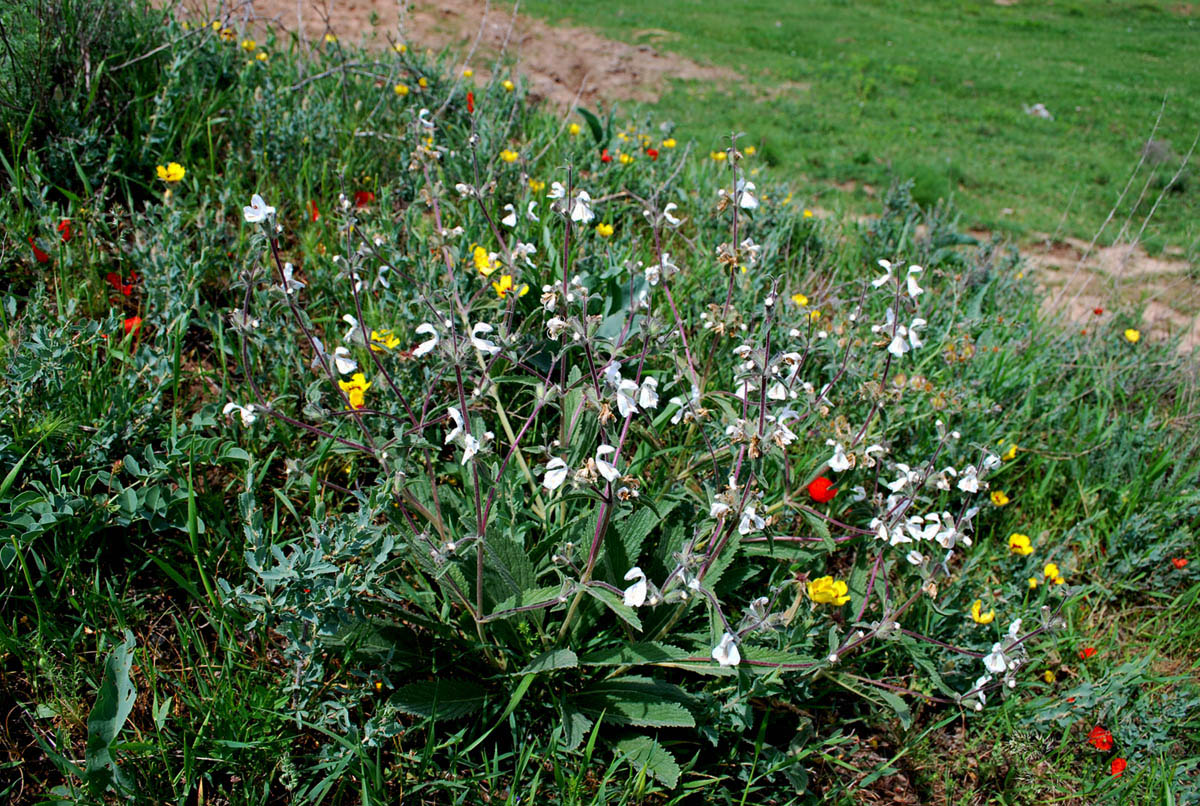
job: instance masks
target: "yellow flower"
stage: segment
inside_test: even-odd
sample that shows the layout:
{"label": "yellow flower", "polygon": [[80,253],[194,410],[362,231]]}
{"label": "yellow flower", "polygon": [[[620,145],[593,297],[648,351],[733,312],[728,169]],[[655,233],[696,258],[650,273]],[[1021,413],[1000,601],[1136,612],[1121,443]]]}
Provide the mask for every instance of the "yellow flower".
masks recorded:
{"label": "yellow flower", "polygon": [[818,310],[814,310],[809,313],[809,319],[815,322],[821,318],[821,312]]}
{"label": "yellow flower", "polygon": [[634,158],[629,154],[625,153],[620,153],[618,159],[621,164],[627,165],[633,162]]}
{"label": "yellow flower", "polygon": [[836,606],[842,606],[850,600],[847,583],[843,581],[835,581],[832,576],[826,576],[807,582],[807,592],[810,599],[814,602],[820,604],[832,604]]}
{"label": "yellow flower", "polygon": [[579,124],[572,122],[568,127],[568,133],[572,136],[576,136],[581,132],[581,128]]}
{"label": "yellow flower", "polygon": [[[813,217],[813,212],[809,209],[804,209],[803,213],[803,217],[807,219]],[[790,192],[785,202],[786,203],[791,200],[791,195]]]}
{"label": "yellow flower", "polygon": [[183,166],[175,162],[170,162],[167,166],[159,165],[156,167],[157,177],[161,180],[172,184],[180,181],[185,177],[186,170]]}
{"label": "yellow flower", "polygon": [[513,82],[507,79],[501,83],[504,90],[511,92],[515,90],[515,86]]}
{"label": "yellow flower", "polygon": [[971,608],[971,615],[974,622],[978,624],[985,625],[989,624],[995,619],[995,610],[990,610],[984,614],[982,611],[982,600],[976,599]]}
{"label": "yellow flower", "polygon": [[1010,499],[1004,491],[991,491],[990,496],[991,502],[998,507],[1002,507],[1010,503]]}
{"label": "yellow flower", "polygon": [[499,155],[502,160],[508,163],[512,163],[518,160],[519,156],[517,152],[507,149],[503,149]]}
{"label": "yellow flower", "polygon": [[744,155],[751,156],[756,153],[756,147],[752,145],[746,147],[743,151]]}
{"label": "yellow flower", "polygon": [[1062,576],[1057,576],[1052,580],[1054,585],[1061,585],[1065,584],[1065,578]]}
{"label": "yellow flower", "polygon": [[410,91],[408,86],[401,83],[399,83],[394,85],[393,89],[395,94],[398,96],[406,96]]}
{"label": "yellow flower", "polygon": [[718,162],[724,161],[727,157],[727,153],[724,151],[711,151],[710,154],[711,159]]}
{"label": "yellow flower", "polygon": [[1026,556],[1032,553],[1033,549],[1030,538],[1026,535],[1018,533],[1013,533],[1008,540],[1008,547],[1012,553],[1022,556]]}
{"label": "yellow flower", "polygon": [[629,142],[629,135],[624,132],[620,132],[616,135],[621,142]]}
{"label": "yellow flower", "polygon": [[802,307],[807,307],[809,301],[807,297],[802,293],[797,293],[792,295],[791,299],[798,305]]}
{"label": "yellow flower", "polygon": [[211,29],[218,32],[221,28],[221,22],[215,19],[211,24]]}
{"label": "yellow flower", "polygon": [[463,69],[462,74],[464,78],[471,78],[474,74],[473,69],[467,67]]}
{"label": "yellow flower", "polygon": [[378,331],[374,330],[371,331],[371,343],[370,347],[372,351],[377,352],[393,349],[401,344],[400,339],[394,335],[393,331],[389,329],[383,329]]}
{"label": "yellow flower", "polygon": [[1054,579],[1060,576],[1060,571],[1058,567],[1055,563],[1052,562],[1045,564],[1043,571],[1043,576],[1048,579]]}
{"label": "yellow flower", "polygon": [[[1015,458],[1018,448],[1016,443],[1010,443],[1009,447],[1001,457],[1002,460],[1006,461],[1010,461]],[[1001,443],[1003,443],[1002,439]]]}
{"label": "yellow flower", "polygon": [[236,38],[236,34],[231,28],[223,28],[220,33],[220,38],[226,42],[233,42]]}
{"label": "yellow flower", "polygon": [[473,248],[473,260],[475,268],[484,276],[488,276],[496,270],[499,265],[498,261],[494,261],[492,256],[483,246],[475,245]]}
{"label": "yellow flower", "polygon": [[353,375],[350,381],[338,380],[339,386],[348,399],[351,408],[356,409],[362,409],[365,405],[365,392],[370,388],[372,384],[366,381],[364,374],[360,372]]}
{"label": "yellow flower", "polygon": [[256,55],[256,59],[261,62],[266,62],[269,58],[267,53],[263,51],[259,51]]}
{"label": "yellow flower", "polygon": [[337,41],[337,37],[332,33],[326,33],[324,37],[324,41],[328,44],[332,44]]}
{"label": "yellow flower", "polygon": [[1056,679],[1055,673],[1051,670],[1047,669],[1043,674],[1044,681],[1048,684],[1053,684]]}
{"label": "yellow flower", "polygon": [[1027,579],[1029,589],[1033,590],[1037,588],[1039,584],[1037,577],[1031,577]]}
{"label": "yellow flower", "polygon": [[245,39],[240,43],[240,47],[244,50],[248,52],[253,52],[256,48],[257,44],[255,40],[249,39]]}
{"label": "yellow flower", "polygon": [[426,78],[422,76],[418,80],[418,86],[424,89],[428,87],[428,82]]}
{"label": "yellow flower", "polygon": [[512,275],[502,275],[499,282],[493,282],[492,286],[501,299],[505,299],[510,292],[516,292],[517,296],[521,297],[528,293],[529,289],[528,285],[523,284],[519,287],[514,286]]}
{"label": "yellow flower", "polygon": [[545,182],[531,178],[529,181],[529,187],[532,193],[539,193],[545,189]]}
{"label": "yellow flower", "polygon": [[596,230],[597,234],[605,238],[609,237],[613,234],[614,230],[612,225],[603,222],[597,225]]}
{"label": "yellow flower", "polygon": [[398,53],[403,54],[407,52],[407,48],[406,44],[402,43],[396,43],[394,46],[394,50]]}
{"label": "yellow flower", "polygon": [[1131,343],[1137,343],[1140,339],[1141,335],[1139,331],[1135,329],[1126,329],[1124,332],[1124,336],[1127,341]]}
{"label": "yellow flower", "polygon": [[662,141],[662,147],[666,149],[671,149],[675,148],[677,144],[675,138],[668,138]]}

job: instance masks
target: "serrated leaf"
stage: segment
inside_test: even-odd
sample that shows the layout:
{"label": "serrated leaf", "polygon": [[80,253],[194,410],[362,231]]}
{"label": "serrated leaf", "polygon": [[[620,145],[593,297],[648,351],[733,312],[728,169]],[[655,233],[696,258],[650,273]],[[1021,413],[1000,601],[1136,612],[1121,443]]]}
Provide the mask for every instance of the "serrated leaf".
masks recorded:
{"label": "serrated leaf", "polygon": [[615,746],[619,753],[626,757],[635,768],[658,780],[669,789],[675,788],[678,783],[681,771],[673,755],[655,740],[646,736],[635,736],[618,741]]}
{"label": "serrated leaf", "polygon": [[417,682],[404,686],[393,695],[392,702],[399,710],[414,716],[442,719],[456,719],[471,715],[482,708],[486,698],[484,690],[475,684],[466,681],[450,680],[437,680]]}
{"label": "serrated leaf", "polygon": [[903,728],[908,729],[912,723],[912,713],[907,703],[899,696],[895,693],[881,688],[877,693],[881,696],[884,701],[894,710]]}
{"label": "serrated leaf", "polygon": [[[496,605],[492,615],[521,606],[543,603],[557,600],[562,592],[562,585],[557,585],[523,590],[517,595],[504,600]],[[522,615],[517,612],[510,615]]]}
{"label": "serrated leaf", "polygon": [[579,658],[579,664],[587,666],[627,666],[662,663],[686,659],[691,653],[673,646],[654,642],[641,642],[589,652]]}
{"label": "serrated leaf", "polygon": [[597,586],[588,585],[585,589],[587,593],[599,601],[621,619],[638,631],[642,631],[642,625],[633,609],[627,605],[611,591]]}
{"label": "serrated leaf", "polygon": [[130,678],[135,642],[134,636],[127,630],[124,635],[124,642],[112,650],[106,660],[104,673],[95,703],[88,719],[88,732],[85,753],[85,777],[93,793],[100,793],[112,786],[125,786],[112,754],[112,746],[134,707],[136,692]]}
{"label": "serrated leaf", "polygon": [[563,730],[565,749],[571,751],[579,747],[593,724],[593,720],[574,708],[568,706],[563,709]]}
{"label": "serrated leaf", "polygon": [[607,721],[614,724],[647,727],[695,727],[695,721],[689,710],[682,704],[689,701],[688,694],[676,686],[640,676],[630,676],[618,679],[600,682],[573,697],[573,703],[582,711],[595,714],[604,713]]}
{"label": "serrated leaf", "polygon": [[517,674],[521,675],[536,674],[559,669],[579,667],[579,660],[575,653],[567,648],[548,651],[540,655],[532,661]]}

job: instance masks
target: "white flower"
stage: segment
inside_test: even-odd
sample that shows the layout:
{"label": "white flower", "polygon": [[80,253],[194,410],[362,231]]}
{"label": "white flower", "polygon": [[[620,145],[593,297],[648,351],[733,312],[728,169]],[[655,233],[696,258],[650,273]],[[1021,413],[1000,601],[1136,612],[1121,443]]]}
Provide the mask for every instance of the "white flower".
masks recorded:
{"label": "white flower", "polygon": [[925,559],[921,553],[915,550],[911,550],[906,556],[906,560],[911,564],[915,566],[921,565]]}
{"label": "white flower", "polygon": [[464,183],[460,182],[455,184],[455,190],[460,194],[460,198],[464,199],[474,194],[474,188]]}
{"label": "white flower", "polygon": [[667,204],[663,210],[663,218],[672,226],[677,227],[682,223],[682,219],[675,217],[672,213],[673,210],[678,209],[678,205],[673,202]]}
{"label": "white flower", "polygon": [[602,444],[597,449],[595,455],[595,464],[597,469],[605,480],[611,483],[620,477],[620,471],[611,463],[601,458],[601,457],[616,453],[616,448],[610,445]]}
{"label": "white flower", "polygon": [[720,501],[714,501],[710,508],[710,517],[715,519],[730,511],[731,507],[727,504]]}
{"label": "white flower", "polygon": [[672,416],[670,421],[672,425],[678,425],[681,421],[694,419],[699,408],[699,404],[701,396],[699,388],[693,385],[688,399],[681,396],[672,397],[669,401],[669,405],[681,407]]}
{"label": "white flower", "polygon": [[328,360],[332,359],[339,374],[346,375],[357,369],[357,363],[351,356],[349,349],[344,346],[338,346],[332,355],[326,352],[324,345],[319,338],[313,337],[315,354],[310,366],[315,369],[324,369]]}
{"label": "white flower", "polygon": [[1014,640],[1018,638],[1021,630],[1022,622],[1022,618],[1016,618],[1010,625],[1008,631],[1009,638]]}
{"label": "white flower", "polygon": [[474,347],[482,352],[493,355],[499,352],[501,348],[491,341],[481,338],[480,334],[492,333],[494,329],[490,324],[479,322],[474,325],[471,331],[471,342]]}
{"label": "white flower", "polygon": [[543,487],[550,491],[554,491],[564,483],[569,473],[569,468],[566,462],[560,457],[554,457],[547,463],[543,478]]}
{"label": "white flower", "polygon": [[457,407],[450,407],[448,411],[451,418],[454,422],[455,426],[451,431],[447,433],[444,440],[444,444],[449,444],[462,434],[464,422],[461,410]]}
{"label": "white flower", "polygon": [[242,406],[236,403],[230,402],[225,405],[223,409],[223,415],[228,416],[231,412],[236,411],[239,413],[243,425],[248,427],[256,421],[257,416],[254,412],[254,405],[252,404],[246,406]]}
{"label": "white flower", "polygon": [[261,223],[274,216],[276,212],[275,208],[266,204],[261,195],[255,193],[252,197],[250,206],[243,206],[244,219],[248,223]]}
{"label": "white flower", "polygon": [[509,213],[501,221],[501,223],[506,226],[511,228],[516,226],[517,220],[517,215],[513,204],[509,203],[504,205],[503,209]]}
{"label": "white flower", "polygon": [[738,199],[738,206],[744,209],[754,209],[760,205],[752,192],[756,189],[756,185],[752,182],[748,182],[744,178],[738,180],[736,186],[736,195]]}
{"label": "white flower", "polygon": [[439,337],[436,328],[430,323],[426,322],[418,326],[415,331],[418,334],[428,334],[430,338],[420,343],[413,351],[413,357],[421,357],[431,352],[439,342]]}
{"label": "white flower", "polygon": [[712,650],[712,658],[717,661],[720,666],[727,667],[737,666],[740,663],[741,657],[733,635],[728,632],[724,632],[719,643]]}
{"label": "white flower", "polygon": [[463,442],[464,454],[460,464],[466,465],[479,451],[481,444],[474,436],[468,434],[464,436]]}
{"label": "white flower", "polygon": [[294,266],[289,262],[284,264],[283,271],[283,282],[280,287],[286,294],[290,295],[299,289],[305,287],[305,283],[294,279]]}
{"label": "white flower", "polygon": [[644,605],[648,590],[646,574],[639,567],[634,566],[623,576],[626,581],[636,581],[628,588],[624,590],[623,602],[626,606],[635,608]]}
{"label": "white flower", "polygon": [[420,108],[418,115],[418,121],[422,127],[431,130],[436,126],[432,121],[428,119],[429,111],[427,108]]}
{"label": "white flower", "polygon": [[657,285],[660,280],[665,277],[668,278],[673,274],[678,272],[678,266],[671,261],[670,253],[663,251],[661,260],[659,263],[647,268],[645,274],[648,283],[652,286]]}
{"label": "white flower", "polygon": [[834,448],[833,456],[828,461],[829,469],[835,472],[843,472],[847,470],[851,467],[850,463],[841,444],[832,440],[827,440],[826,444]]}
{"label": "white flower", "polygon": [[350,314],[346,314],[341,319],[351,327],[344,336],[342,340],[351,344],[366,345],[366,328],[356,317]]}
{"label": "white flower", "polygon": [[753,532],[761,530],[765,526],[765,522],[763,518],[757,515],[755,507],[751,506],[743,510],[738,529],[739,533],[744,536]]}
{"label": "white flower", "polygon": [[998,642],[993,644],[991,653],[987,655],[983,658],[983,662],[988,671],[997,675],[1005,673],[1008,669],[1009,665],[1009,661],[1003,651],[1001,643]]}
{"label": "white flower", "polygon": [[526,217],[529,221],[536,222],[541,221],[534,211],[537,206],[537,202],[532,200],[527,204]]}
{"label": "white flower", "polygon": [[958,489],[964,492],[975,493],[979,492],[979,481],[977,475],[977,470],[975,466],[968,466],[962,473],[959,478],[957,485]]}
{"label": "white flower", "polygon": [[871,283],[872,286],[877,288],[882,286],[890,281],[892,277],[892,272],[893,266],[888,260],[880,259],[877,264],[885,270],[884,276],[878,278]]}
{"label": "white flower", "polygon": [[634,398],[638,391],[638,386],[635,381],[627,379],[621,379],[618,384],[616,395],[618,411],[621,417],[626,417],[639,411]]}
{"label": "white flower", "polygon": [[982,711],[986,700],[986,696],[982,689],[992,681],[991,675],[985,674],[976,680],[972,688],[973,696],[979,699],[975,706],[975,711]]}
{"label": "white flower", "polygon": [[915,274],[923,271],[922,267],[915,265],[910,265],[908,269],[907,280],[907,290],[910,297],[914,298],[923,293],[923,289],[918,284]]}
{"label": "white flower", "polygon": [[576,196],[572,207],[570,216],[571,220],[585,225],[595,218],[591,205],[591,196],[585,191],[581,189]]}
{"label": "white flower", "polygon": [[546,198],[553,200],[564,198],[566,194],[566,189],[560,182],[554,181],[551,185],[551,192],[547,194]]}
{"label": "white flower", "polygon": [[557,341],[565,329],[569,326],[567,322],[560,317],[556,316],[547,321],[546,326],[548,337]]}
{"label": "white flower", "polygon": [[643,381],[639,391],[638,402],[643,409],[652,409],[657,408],[659,401],[657,390],[658,380],[652,376],[647,376]]}
{"label": "white flower", "polygon": [[524,260],[525,264],[531,268],[535,267],[533,263],[528,256],[536,253],[537,249],[532,243],[526,242],[519,242],[511,249],[512,260],[514,263],[518,260]]}

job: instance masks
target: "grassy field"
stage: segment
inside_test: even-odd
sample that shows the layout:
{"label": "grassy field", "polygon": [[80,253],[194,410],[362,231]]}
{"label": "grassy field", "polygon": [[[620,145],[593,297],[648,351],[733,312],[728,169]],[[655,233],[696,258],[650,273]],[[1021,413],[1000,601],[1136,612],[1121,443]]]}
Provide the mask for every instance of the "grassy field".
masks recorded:
{"label": "grassy field", "polygon": [[[951,207],[921,205],[902,184],[860,200],[871,222],[823,220],[774,192],[792,172],[787,151],[766,131],[757,155],[711,159],[723,145],[679,97],[663,101],[681,142],[650,152],[627,143],[662,141],[656,117],[622,142],[528,104],[519,82],[458,83],[460,65],[408,49],[369,54],[331,38],[305,58],[286,37],[254,41],[232,23],[188,28],[137,4],[70,1],[0,8],[0,482],[0,798],[14,804],[731,804],[1180,804],[1200,802],[1200,438],[1196,367],[1117,311],[1066,332],[1041,318],[1037,289],[1011,249],[965,237]],[[872,150],[933,148],[914,133],[881,127]],[[747,199],[745,172],[772,198]]]}
{"label": "grassy field", "polygon": [[[862,192],[865,184],[880,192],[892,177],[916,177],[916,197],[925,203],[953,196],[969,225],[1026,236],[1039,231],[1091,238],[1113,208],[1162,110],[1155,138],[1166,145],[1150,157],[1159,163],[1142,198],[1145,170],[1118,211],[1117,222],[1132,214],[1135,231],[1200,131],[1200,18],[1193,7],[1173,2],[1114,2],[1106,0],[998,5],[988,0],[816,0],[799,4],[741,0],[721,4],[684,0],[649,3],[613,0],[599,14],[592,3],[531,0],[520,5],[525,12],[595,28],[611,36],[736,69],[743,80],[732,86],[676,85],[654,109],[706,148],[714,148],[732,131],[742,131],[784,175],[802,180],[806,202],[837,208],[843,200],[832,184],[854,182],[849,208],[864,212],[873,201]],[[1195,263],[1200,249],[1200,170],[1193,164],[1163,201],[1142,239],[1152,253],[1169,246]],[[1022,108],[1041,103],[1054,120],[1029,116]]]}

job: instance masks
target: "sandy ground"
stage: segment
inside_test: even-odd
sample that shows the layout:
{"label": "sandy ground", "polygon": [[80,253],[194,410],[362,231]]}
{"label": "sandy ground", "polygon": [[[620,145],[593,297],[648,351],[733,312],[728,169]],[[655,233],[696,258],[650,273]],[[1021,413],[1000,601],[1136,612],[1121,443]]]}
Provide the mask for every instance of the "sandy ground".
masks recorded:
{"label": "sandy ground", "polygon": [[[608,39],[584,27],[553,27],[544,22],[482,0],[446,0],[437,3],[388,0],[223,0],[164,0],[178,3],[204,18],[221,18],[256,29],[266,25],[300,31],[306,40],[318,40],[331,32],[344,41],[360,42],[385,48],[402,41],[411,47],[448,48],[483,81],[504,59],[512,59],[531,85],[531,94],[562,108],[623,100],[652,102],[668,89],[671,78],[737,83],[742,79],[727,68],[699,64],[646,45],[633,45]],[[1101,328],[1114,309],[1135,310],[1144,305],[1143,331],[1151,340],[1182,336],[1181,350],[1191,352],[1200,345],[1200,278],[1184,260],[1148,256],[1140,247],[1123,244],[1093,248],[1085,241],[1044,237],[1020,247],[1046,293],[1046,313],[1062,313],[1084,328]],[[670,37],[669,31],[645,31],[648,36]]]}

